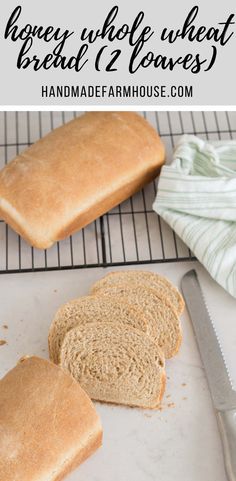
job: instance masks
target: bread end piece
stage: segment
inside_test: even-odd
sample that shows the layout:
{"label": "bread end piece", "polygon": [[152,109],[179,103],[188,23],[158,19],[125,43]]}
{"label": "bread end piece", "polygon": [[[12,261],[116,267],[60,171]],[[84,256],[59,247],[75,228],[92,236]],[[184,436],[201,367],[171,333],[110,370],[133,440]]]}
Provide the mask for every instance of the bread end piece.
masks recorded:
{"label": "bread end piece", "polygon": [[8,481],[19,479],[26,481],[38,480],[59,481],[87,458],[102,444],[102,429],[100,420],[91,401],[88,396],[75,380],[62,369],[47,360],[35,357],[22,358],[19,363],[0,380],[0,398],[1,412],[0,435],[0,465],[1,479]]}

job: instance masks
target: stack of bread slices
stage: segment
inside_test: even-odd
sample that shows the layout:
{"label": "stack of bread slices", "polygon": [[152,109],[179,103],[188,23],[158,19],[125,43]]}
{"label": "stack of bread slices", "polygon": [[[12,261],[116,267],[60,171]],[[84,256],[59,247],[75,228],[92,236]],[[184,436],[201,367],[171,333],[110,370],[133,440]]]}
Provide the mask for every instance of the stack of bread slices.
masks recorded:
{"label": "stack of bread slices", "polygon": [[179,317],[184,308],[184,302],[180,293],[166,278],[148,271],[130,271],[111,272],[92,286],[91,294],[71,301],[66,304],[59,309],[51,325],[49,333],[49,350],[51,360],[60,365],[71,373],[92,399],[102,401],[146,408],[157,408],[160,404],[165,388],[165,359],[169,359],[178,352],[182,340],[181,327]]}

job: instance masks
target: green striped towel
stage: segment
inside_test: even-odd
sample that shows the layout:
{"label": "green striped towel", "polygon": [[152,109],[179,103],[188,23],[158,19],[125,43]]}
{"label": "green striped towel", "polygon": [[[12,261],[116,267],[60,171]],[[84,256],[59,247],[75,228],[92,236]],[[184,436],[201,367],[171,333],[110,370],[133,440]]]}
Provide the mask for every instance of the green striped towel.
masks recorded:
{"label": "green striped towel", "polygon": [[212,277],[232,295],[236,298],[236,141],[228,140],[213,142],[204,141],[194,136],[184,135],[180,140],[174,152],[174,159],[171,165],[163,166],[159,180],[157,196],[152,208],[168,223],[210,273]]}

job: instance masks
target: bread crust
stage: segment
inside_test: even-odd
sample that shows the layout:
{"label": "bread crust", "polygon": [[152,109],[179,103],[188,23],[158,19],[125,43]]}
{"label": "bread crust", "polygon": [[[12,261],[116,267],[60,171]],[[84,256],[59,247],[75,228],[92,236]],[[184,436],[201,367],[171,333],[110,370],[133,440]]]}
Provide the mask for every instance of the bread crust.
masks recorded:
{"label": "bread crust", "polygon": [[101,425],[91,400],[74,379],[61,369],[50,362],[36,357],[29,357],[24,359],[0,381],[0,480],[9,481],[16,479],[27,481],[37,481],[45,478],[49,481],[58,481],[63,479],[65,475],[81,463],[101,445],[102,433]]}
{"label": "bread crust", "polygon": [[102,442],[102,432],[100,432],[94,440],[83,450],[74,458],[67,463],[61,472],[61,473],[56,475],[52,481],[61,481],[71,472],[83,462],[94,452],[101,446]]}
{"label": "bread crust", "polygon": [[88,112],[52,132],[37,142],[17,157],[0,172],[0,216],[29,243],[38,248],[49,248],[55,241],[63,239],[91,222],[136,192],[147,183],[156,177],[165,159],[165,149],[155,130],[140,116],[132,112]]}

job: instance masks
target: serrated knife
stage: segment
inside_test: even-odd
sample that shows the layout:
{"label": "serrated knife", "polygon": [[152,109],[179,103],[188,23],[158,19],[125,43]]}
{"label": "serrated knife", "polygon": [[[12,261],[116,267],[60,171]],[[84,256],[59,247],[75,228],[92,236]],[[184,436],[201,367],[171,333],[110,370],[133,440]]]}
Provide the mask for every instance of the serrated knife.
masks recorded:
{"label": "serrated knife", "polygon": [[183,293],[193,326],[201,357],[205,370],[219,426],[223,447],[226,471],[229,481],[236,481],[236,392],[233,388],[217,334],[207,308],[203,294],[198,279],[197,274],[195,270],[191,270],[184,275],[182,279],[181,285]]}

